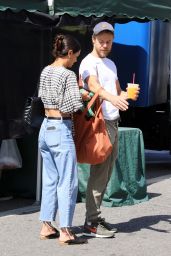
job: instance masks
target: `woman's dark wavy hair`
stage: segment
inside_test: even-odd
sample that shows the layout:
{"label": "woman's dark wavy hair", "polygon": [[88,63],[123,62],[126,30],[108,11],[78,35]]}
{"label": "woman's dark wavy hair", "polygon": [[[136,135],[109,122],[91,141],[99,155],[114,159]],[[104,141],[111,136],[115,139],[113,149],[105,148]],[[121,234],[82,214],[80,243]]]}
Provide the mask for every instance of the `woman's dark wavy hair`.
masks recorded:
{"label": "woman's dark wavy hair", "polygon": [[59,34],[60,35],[56,35],[53,46],[53,50],[52,53],[53,57],[57,58],[58,57],[63,57],[67,55],[69,50],[72,50],[74,54],[75,53],[79,51],[80,51],[81,47],[79,43],[73,36],[69,35],[65,35]]}

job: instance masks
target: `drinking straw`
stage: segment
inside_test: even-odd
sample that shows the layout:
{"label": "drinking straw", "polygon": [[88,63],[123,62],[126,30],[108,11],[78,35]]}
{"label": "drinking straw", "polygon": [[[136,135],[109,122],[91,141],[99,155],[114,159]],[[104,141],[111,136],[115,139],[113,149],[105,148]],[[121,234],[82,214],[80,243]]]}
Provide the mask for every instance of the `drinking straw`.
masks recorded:
{"label": "drinking straw", "polygon": [[135,73],[133,73],[133,79],[132,83],[134,84],[135,80]]}

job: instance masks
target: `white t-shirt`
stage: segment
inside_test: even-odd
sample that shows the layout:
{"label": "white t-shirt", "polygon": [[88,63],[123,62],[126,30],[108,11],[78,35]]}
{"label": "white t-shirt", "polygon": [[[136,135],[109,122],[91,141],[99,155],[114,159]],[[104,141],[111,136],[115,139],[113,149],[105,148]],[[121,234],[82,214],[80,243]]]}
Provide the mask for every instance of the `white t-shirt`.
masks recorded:
{"label": "white t-shirt", "polygon": [[[110,93],[114,95],[117,95],[116,82],[116,80],[118,80],[117,74],[117,70],[115,65],[114,62],[107,58],[99,58],[94,56],[90,53],[83,59],[80,65],[79,71],[79,75],[80,73],[85,88],[88,89],[88,85],[84,82],[87,77],[91,75],[93,75],[97,76],[100,83],[103,88]],[[104,119],[110,120],[114,120],[118,118],[119,118],[119,110],[110,103],[109,101],[103,100],[102,106],[103,116],[104,114]]]}

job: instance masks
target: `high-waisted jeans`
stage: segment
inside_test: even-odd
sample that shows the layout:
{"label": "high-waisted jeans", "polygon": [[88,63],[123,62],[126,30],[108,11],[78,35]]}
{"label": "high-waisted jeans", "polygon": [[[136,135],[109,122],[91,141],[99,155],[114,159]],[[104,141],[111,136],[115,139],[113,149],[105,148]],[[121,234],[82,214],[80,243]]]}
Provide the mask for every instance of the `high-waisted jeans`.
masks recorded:
{"label": "high-waisted jeans", "polygon": [[77,164],[75,146],[72,135],[72,120],[53,120],[45,118],[42,124],[39,135],[39,146],[43,161],[42,193],[40,216],[40,221],[55,221],[57,212],[58,209],[59,215],[59,223],[60,227],[68,227],[72,226],[72,221],[76,203],[78,188],[78,181]]}

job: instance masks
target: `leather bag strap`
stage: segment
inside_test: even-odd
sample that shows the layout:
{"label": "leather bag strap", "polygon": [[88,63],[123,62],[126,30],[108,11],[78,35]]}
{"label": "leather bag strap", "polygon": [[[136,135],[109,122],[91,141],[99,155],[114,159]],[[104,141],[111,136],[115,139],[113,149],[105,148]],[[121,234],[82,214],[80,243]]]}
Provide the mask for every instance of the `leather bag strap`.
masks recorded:
{"label": "leather bag strap", "polygon": [[[99,96],[99,91],[104,88],[100,87],[96,93],[94,95],[85,108],[83,113],[86,114],[91,107]],[[100,109],[101,107],[102,101],[99,107]]]}

